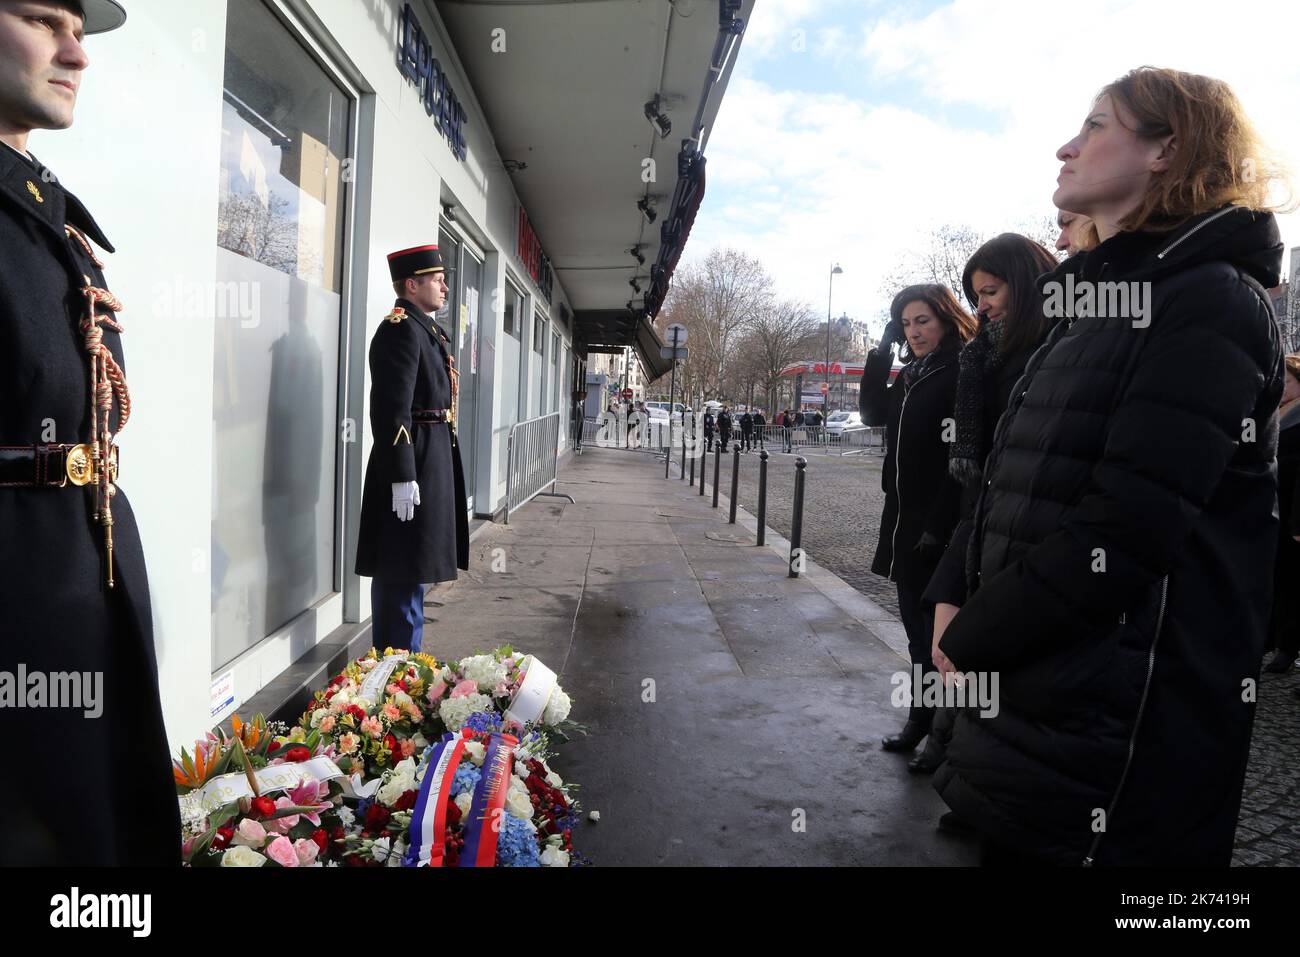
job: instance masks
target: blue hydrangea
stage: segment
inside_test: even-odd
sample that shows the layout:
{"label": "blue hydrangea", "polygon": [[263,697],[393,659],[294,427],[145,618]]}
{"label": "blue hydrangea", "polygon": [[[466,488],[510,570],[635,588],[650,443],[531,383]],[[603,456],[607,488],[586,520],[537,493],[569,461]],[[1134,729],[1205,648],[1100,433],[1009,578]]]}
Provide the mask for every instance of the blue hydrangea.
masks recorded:
{"label": "blue hydrangea", "polygon": [[462,762],[455,772],[451,790],[451,796],[456,797],[463,793],[471,793],[478,783],[482,775],[478,768],[467,762]]}
{"label": "blue hydrangea", "polygon": [[479,733],[484,733],[500,731],[502,727],[502,718],[500,714],[493,712],[475,712],[466,719],[465,726]]}
{"label": "blue hydrangea", "polygon": [[539,850],[534,831],[528,823],[510,814],[506,814],[497,845],[497,865],[503,867],[540,867]]}

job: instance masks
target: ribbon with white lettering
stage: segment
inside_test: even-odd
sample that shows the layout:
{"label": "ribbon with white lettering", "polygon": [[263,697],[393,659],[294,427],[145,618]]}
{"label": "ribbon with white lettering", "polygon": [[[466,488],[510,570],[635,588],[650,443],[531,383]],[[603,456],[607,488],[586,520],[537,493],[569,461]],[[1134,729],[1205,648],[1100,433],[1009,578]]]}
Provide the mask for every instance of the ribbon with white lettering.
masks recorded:
{"label": "ribbon with white lettering", "polygon": [[524,677],[503,716],[505,728],[517,727],[521,728],[530,723],[539,721],[543,715],[552,693],[557,685],[557,675],[533,656],[529,655],[521,662],[525,670]]}
{"label": "ribbon with white lettering", "polygon": [[513,750],[518,742],[513,735],[493,732],[486,750],[479,781],[475,788],[466,825],[464,846],[459,858],[459,867],[494,867],[496,863],[496,851],[501,829],[504,825],[505,805],[510,776],[512,772]]}
{"label": "ribbon with white lettering", "polygon": [[[291,790],[309,780],[320,782],[342,777],[343,773],[330,758],[322,756],[303,762],[288,762],[255,770],[254,775],[260,793],[265,794],[272,791]],[[223,774],[207,782],[199,789],[181,797],[182,805],[210,807],[216,804],[228,804],[240,798],[253,796],[253,790],[245,772]]]}
{"label": "ribbon with white lettering", "polygon": [[369,673],[362,683],[358,695],[365,698],[372,704],[376,704],[381,701],[390,677],[398,663],[406,659],[407,655],[391,655],[381,660]]}
{"label": "ribbon with white lettering", "polygon": [[429,748],[430,755],[413,812],[410,827],[410,845],[406,856],[407,866],[424,867],[443,867],[446,832],[446,808],[455,774],[464,754],[465,736],[448,732],[438,744]]}

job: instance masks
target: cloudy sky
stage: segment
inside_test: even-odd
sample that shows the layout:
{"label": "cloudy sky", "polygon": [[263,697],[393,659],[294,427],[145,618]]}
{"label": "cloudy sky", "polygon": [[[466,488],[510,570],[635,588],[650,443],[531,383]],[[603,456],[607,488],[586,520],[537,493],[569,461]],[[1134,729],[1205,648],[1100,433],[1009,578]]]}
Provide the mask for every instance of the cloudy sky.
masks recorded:
{"label": "cloudy sky", "polygon": [[[1039,0],[925,0],[903,3],[874,0],[757,0],[721,111],[707,143],[709,179],[706,196],[684,258],[698,261],[714,246],[731,245],[758,254],[786,291],[825,313],[829,264],[837,260],[845,271],[835,279],[834,312],[874,321],[886,305],[878,292],[882,278],[929,230],[942,224],[967,225],[990,235],[1055,212],[1050,202],[1060,164],[1053,155],[1078,129],[1098,88],[1135,66],[1149,64],[1211,75],[1230,82],[1265,139],[1300,172],[1300,5],[1292,0],[1237,0],[1230,4],[1200,0],[1091,0],[1086,4]],[[1288,248],[1300,246],[1300,213],[1280,220]]]}

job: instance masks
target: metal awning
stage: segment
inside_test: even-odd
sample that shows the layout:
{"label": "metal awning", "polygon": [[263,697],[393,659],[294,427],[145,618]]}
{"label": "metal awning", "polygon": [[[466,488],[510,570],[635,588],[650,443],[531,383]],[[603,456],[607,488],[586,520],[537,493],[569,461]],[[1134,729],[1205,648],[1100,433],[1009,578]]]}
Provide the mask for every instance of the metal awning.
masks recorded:
{"label": "metal awning", "polygon": [[[755,0],[607,0],[579,3],[539,0],[435,0],[531,224],[574,308],[575,348],[581,352],[589,345],[634,346],[652,378],[669,371],[651,322],[666,293],[704,191],[704,148],[738,53],[744,25]],[[646,160],[653,160],[654,182],[645,182]],[[652,118],[657,115],[672,125],[667,136]],[[654,215],[653,223],[637,206],[642,200]]]}

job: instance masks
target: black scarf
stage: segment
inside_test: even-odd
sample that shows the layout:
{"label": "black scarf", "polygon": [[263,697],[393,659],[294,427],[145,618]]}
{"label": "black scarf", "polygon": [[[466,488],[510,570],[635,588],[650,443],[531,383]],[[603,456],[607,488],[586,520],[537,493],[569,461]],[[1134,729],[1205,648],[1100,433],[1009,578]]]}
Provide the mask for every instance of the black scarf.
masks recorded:
{"label": "black scarf", "polygon": [[949,465],[950,474],[961,484],[975,486],[981,481],[983,464],[989,450],[986,446],[984,423],[985,383],[1001,364],[1003,359],[999,346],[1004,327],[1004,321],[990,322],[981,316],[981,326],[975,337],[964,346],[959,357],[959,371],[955,409],[956,427],[956,438],[950,450]]}

